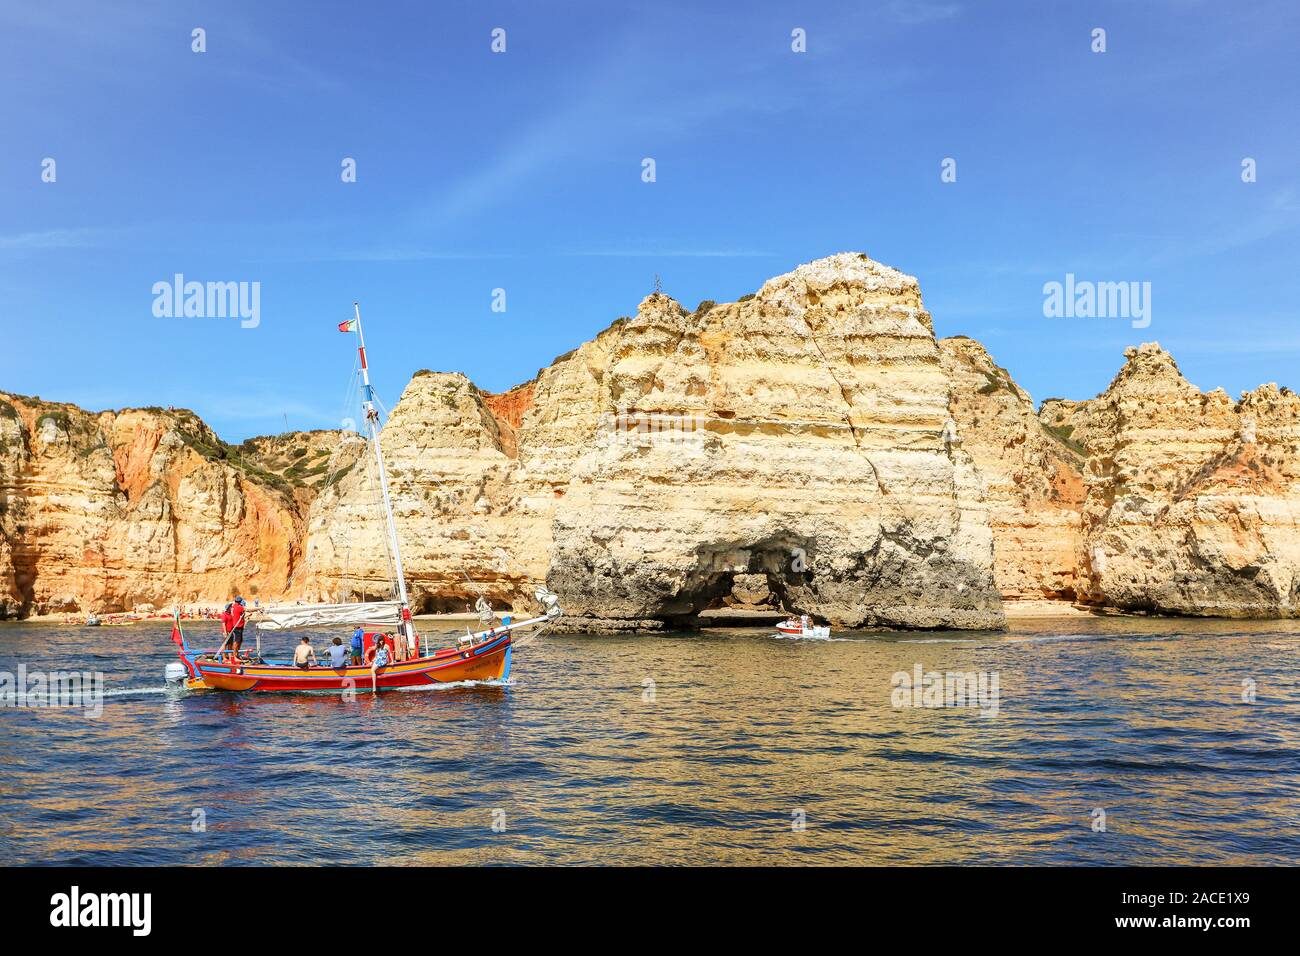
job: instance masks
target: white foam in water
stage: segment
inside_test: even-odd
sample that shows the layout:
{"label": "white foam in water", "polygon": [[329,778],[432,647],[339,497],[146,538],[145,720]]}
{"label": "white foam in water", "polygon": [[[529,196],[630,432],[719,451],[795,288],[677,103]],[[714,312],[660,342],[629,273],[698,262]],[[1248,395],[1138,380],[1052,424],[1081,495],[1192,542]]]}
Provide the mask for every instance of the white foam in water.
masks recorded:
{"label": "white foam in water", "polygon": [[104,691],[104,696],[109,697],[144,694],[166,694],[171,689],[165,686],[161,687],[138,688]]}
{"label": "white foam in water", "polygon": [[93,692],[76,694],[66,690],[56,692],[9,694],[0,694],[0,704],[22,706],[26,706],[30,703],[53,701],[62,706],[77,707],[87,700],[134,695],[166,694],[169,688],[160,688],[141,688],[110,690],[105,690],[97,694]]}
{"label": "white foam in water", "polygon": [[482,687],[503,687],[514,686],[514,678],[503,681],[497,679],[484,681],[476,680],[468,680],[453,682],[392,688],[394,690],[405,692],[436,691],[457,688]]}

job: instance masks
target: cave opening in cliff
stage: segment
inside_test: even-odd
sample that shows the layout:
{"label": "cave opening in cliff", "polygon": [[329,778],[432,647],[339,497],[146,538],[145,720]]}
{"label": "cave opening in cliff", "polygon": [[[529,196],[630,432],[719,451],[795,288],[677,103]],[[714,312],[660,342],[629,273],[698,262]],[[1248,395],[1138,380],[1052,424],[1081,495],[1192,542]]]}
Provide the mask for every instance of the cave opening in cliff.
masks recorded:
{"label": "cave opening in cliff", "polygon": [[680,594],[682,613],[672,618],[673,623],[687,625],[730,626],[759,626],[778,621],[798,611],[791,601],[792,588],[798,585],[805,574],[802,563],[803,549],[795,542],[779,539],[745,547],[711,550],[700,554],[697,567]]}
{"label": "cave opening in cliff", "polygon": [[[467,591],[444,593],[433,594],[427,593],[419,595],[412,600],[413,613],[417,615],[442,614],[457,614],[474,613],[474,605],[480,595],[472,594]],[[487,594],[485,596],[495,612],[514,612],[513,603],[502,596]]]}

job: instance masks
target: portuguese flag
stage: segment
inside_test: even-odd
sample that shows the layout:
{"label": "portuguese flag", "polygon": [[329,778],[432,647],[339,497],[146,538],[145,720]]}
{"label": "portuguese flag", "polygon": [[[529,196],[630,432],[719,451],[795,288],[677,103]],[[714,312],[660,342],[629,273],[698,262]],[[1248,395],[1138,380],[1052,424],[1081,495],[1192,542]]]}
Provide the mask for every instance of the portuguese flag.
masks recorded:
{"label": "portuguese flag", "polygon": [[357,320],[354,318],[338,324],[339,331],[344,332],[351,332],[356,331],[357,325]]}

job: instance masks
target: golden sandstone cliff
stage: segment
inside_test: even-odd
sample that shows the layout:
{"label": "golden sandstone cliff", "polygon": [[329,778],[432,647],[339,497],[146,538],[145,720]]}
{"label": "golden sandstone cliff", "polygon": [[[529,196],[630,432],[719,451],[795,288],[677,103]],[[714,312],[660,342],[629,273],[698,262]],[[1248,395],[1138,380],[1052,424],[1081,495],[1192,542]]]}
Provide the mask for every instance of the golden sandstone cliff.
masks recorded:
{"label": "golden sandstone cliff", "polygon": [[[997,627],[1004,599],[1052,599],[1133,611],[1263,616],[1294,615],[1300,595],[1300,398],[1271,384],[1233,401],[1220,391],[1201,394],[1155,344],[1131,350],[1108,390],[1090,401],[1033,403],[977,342],[962,337],[936,341],[915,278],[847,252],[802,266],[734,304],[704,303],[692,313],[662,293],[509,393],[485,394],[460,373],[416,373],[381,435],[409,585],[419,611],[461,610],[478,596],[523,610],[536,581],[556,589],[572,626],[651,628],[689,623],[701,609],[765,598],[844,626]],[[96,413],[0,393],[0,613],[114,609],[245,596],[345,599],[387,593],[389,577],[374,471],[355,436],[331,432],[274,436],[227,447],[190,413],[147,410]]]}
{"label": "golden sandstone cliff", "polygon": [[254,474],[231,465],[215,435],[191,413],[151,409],[90,413],[73,406],[0,393],[0,610],[10,613],[129,609],[148,602],[157,605],[221,597],[235,589],[274,592],[283,588],[300,549],[301,519],[292,492],[269,474]]}

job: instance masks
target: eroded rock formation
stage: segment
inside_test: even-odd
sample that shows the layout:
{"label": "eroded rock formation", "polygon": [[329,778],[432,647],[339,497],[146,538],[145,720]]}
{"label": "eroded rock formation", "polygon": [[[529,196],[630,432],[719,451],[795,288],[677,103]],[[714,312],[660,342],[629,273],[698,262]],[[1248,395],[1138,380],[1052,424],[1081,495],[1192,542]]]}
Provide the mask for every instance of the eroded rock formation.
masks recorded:
{"label": "eroded rock formation", "polygon": [[0,392],[0,613],[12,617],[34,612],[132,610],[136,605],[225,599],[238,589],[249,595],[284,592],[300,556],[301,516],[293,485],[260,468],[257,461],[226,446],[192,413],[145,409],[92,413],[75,407]]}
{"label": "eroded rock formation", "polygon": [[1171,356],[1153,343],[1126,350],[1126,363],[1104,394],[1067,409],[1054,408],[1088,447],[1085,475],[1089,489],[1083,515],[1082,597],[1089,602],[1129,610],[1228,616],[1292,616],[1300,604],[1300,396],[1273,383],[1245,393],[1235,403],[1220,388],[1205,394],[1184,379]]}
{"label": "eroded rock formation", "polygon": [[[763,573],[783,604],[847,626],[879,624],[922,627],[991,627],[1003,620],[993,579],[992,538],[980,483],[969,455],[943,438],[951,392],[916,280],[862,256],[842,253],[770,280],[750,299],[688,312],[665,295],[647,297],[635,316],[609,330],[596,355],[585,349],[569,359],[583,382],[587,432],[568,487],[555,510],[549,580],[566,594],[569,613],[630,620],[688,617],[730,592],[735,574]],[[536,390],[537,405],[545,404],[546,376]]]}
{"label": "eroded rock formation", "polygon": [[981,344],[964,336],[940,340],[944,366],[952,385],[952,414],[961,446],[972,456],[985,482],[998,561],[995,568],[998,587],[1006,599],[1073,600],[1077,597],[1079,560],[1083,549],[1082,510],[1085,494],[1082,472],[1083,452],[1066,429],[1041,422],[1029,395],[1013,382],[1006,370],[996,365]]}
{"label": "eroded rock formation", "polygon": [[[859,254],[842,254],[798,267],[736,303],[705,303],[693,312],[661,293],[508,393],[486,394],[459,373],[419,372],[412,378],[381,434],[407,576],[418,611],[462,610],[479,596],[523,611],[542,580],[558,591],[572,625],[639,629],[672,626],[712,607],[784,607],[846,626],[989,627],[1002,623],[1002,598],[1058,599],[1134,611],[1236,615],[1294,615],[1300,576],[1300,398],[1271,384],[1232,401],[1223,392],[1200,393],[1156,344],[1135,348],[1106,392],[1087,401],[1047,400],[1039,410],[978,343],[962,337],[936,342],[916,280]],[[390,575],[373,466],[356,436],[332,432],[298,433],[225,445],[191,413],[153,409],[98,413],[0,394],[0,613],[129,608],[136,604],[225,599],[235,590],[276,598],[344,599],[389,594]]]}
{"label": "eroded rock formation", "polygon": [[[569,616],[600,626],[643,627],[688,619],[729,596],[737,575],[760,574],[784,604],[845,625],[993,627],[1003,620],[993,577],[992,539],[980,482],[969,456],[943,438],[951,391],[915,279],[858,255],[847,254],[810,264],[769,282],[747,301],[687,311],[666,295],[650,295],[636,312],[542,371],[524,401],[482,396],[463,376],[423,373],[412,380],[383,433],[409,581],[422,608],[462,605],[483,589],[500,601],[526,596],[529,582],[544,579],[559,593]],[[369,482],[360,468],[314,502],[307,548],[309,569],[327,594],[354,576],[384,568]]]}

